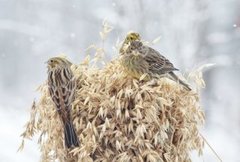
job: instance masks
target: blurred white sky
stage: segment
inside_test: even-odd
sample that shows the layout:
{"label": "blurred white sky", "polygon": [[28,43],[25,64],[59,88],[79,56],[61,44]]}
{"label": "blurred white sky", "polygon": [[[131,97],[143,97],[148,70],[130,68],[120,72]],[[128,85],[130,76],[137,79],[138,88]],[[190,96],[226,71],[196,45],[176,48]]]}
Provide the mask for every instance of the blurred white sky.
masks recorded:
{"label": "blurred white sky", "polygon": [[[142,34],[143,39],[150,41],[161,35],[160,42],[152,47],[160,51],[168,58],[185,74],[200,65],[207,63],[216,63],[216,66],[204,72],[204,77],[208,86],[203,91],[201,101],[206,112],[206,125],[201,132],[223,160],[229,162],[239,162],[240,140],[240,92],[240,9],[240,0],[220,0],[216,1],[200,0],[187,0],[183,1],[175,0],[166,1],[162,0],[139,0],[133,1],[121,0],[84,1],[72,0],[67,1],[47,0],[0,0],[0,117],[0,145],[3,146],[0,152],[0,161],[8,162],[23,161],[27,162],[38,161],[40,155],[36,142],[27,141],[25,149],[22,153],[15,153],[21,141],[20,135],[29,116],[29,110],[33,99],[38,97],[38,93],[33,90],[46,79],[46,68],[44,62],[50,57],[65,52],[73,62],[78,63],[86,56],[85,49],[92,44],[101,44],[99,34],[102,22],[105,18],[114,28],[105,43],[108,60],[112,59],[118,55],[113,51],[113,47],[118,39],[122,39],[128,30],[135,30]],[[206,147],[204,156],[200,158],[194,157],[194,161],[212,162],[217,160],[211,151]]]}

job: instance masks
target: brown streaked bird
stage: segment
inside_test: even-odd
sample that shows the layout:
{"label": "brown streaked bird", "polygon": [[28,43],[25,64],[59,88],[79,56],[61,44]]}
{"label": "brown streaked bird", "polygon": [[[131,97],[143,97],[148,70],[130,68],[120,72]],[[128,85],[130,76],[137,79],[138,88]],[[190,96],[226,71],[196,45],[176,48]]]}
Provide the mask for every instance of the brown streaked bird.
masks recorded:
{"label": "brown streaked bird", "polygon": [[72,64],[71,62],[64,58],[58,57],[52,57],[54,58],[50,58],[47,62],[48,66],[48,85],[51,98],[55,105],[60,118],[63,124],[64,130],[64,134],[65,146],[68,148],[74,147],[78,147],[79,146],[79,142],[73,124],[71,116],[71,109],[72,103],[74,100],[75,91],[76,87],[76,81],[70,68]]}
{"label": "brown streaked bird", "polygon": [[190,86],[183,81],[179,79],[177,75],[173,72],[178,70],[179,69],[175,68],[171,62],[157,51],[152,48],[145,45],[140,41],[138,40],[133,40],[135,41],[130,41],[129,45],[122,51],[121,56],[122,54],[121,62],[126,72],[130,75],[136,78],[140,78],[142,75],[146,73],[149,78],[153,77],[157,75],[169,74],[170,78],[171,79],[175,81],[180,83],[182,85],[188,90],[190,91],[191,90]]}

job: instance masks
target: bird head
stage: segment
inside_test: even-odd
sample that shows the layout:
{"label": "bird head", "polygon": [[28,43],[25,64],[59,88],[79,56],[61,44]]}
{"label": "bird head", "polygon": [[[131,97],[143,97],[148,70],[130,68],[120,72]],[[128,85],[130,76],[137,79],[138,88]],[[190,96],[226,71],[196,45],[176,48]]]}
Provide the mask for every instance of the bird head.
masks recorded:
{"label": "bird head", "polygon": [[135,32],[129,32],[126,37],[125,39],[125,43],[128,44],[129,42],[136,41],[140,41],[141,39],[140,34]]}
{"label": "bird head", "polygon": [[133,50],[140,49],[143,45],[144,44],[140,41],[132,41],[129,46],[128,48],[130,48],[130,50]]}
{"label": "bird head", "polygon": [[143,47],[143,43],[140,41],[133,41],[131,42],[130,43],[128,47],[127,46],[126,53],[127,53],[131,55],[132,54],[135,56],[139,56],[140,52],[141,51]]}
{"label": "bird head", "polygon": [[72,63],[67,60],[67,59],[60,57],[54,57],[52,58],[51,58],[46,62],[48,66],[48,69],[51,70],[60,68],[64,67],[68,66],[67,67],[71,66]]}

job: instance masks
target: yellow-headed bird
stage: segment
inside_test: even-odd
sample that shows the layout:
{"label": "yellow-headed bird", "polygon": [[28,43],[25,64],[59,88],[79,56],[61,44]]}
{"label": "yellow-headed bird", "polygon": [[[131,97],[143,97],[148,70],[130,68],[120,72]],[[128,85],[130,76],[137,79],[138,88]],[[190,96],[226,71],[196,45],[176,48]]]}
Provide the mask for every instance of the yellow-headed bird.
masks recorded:
{"label": "yellow-headed bird", "polygon": [[73,124],[71,116],[71,109],[72,103],[74,100],[75,91],[76,85],[76,81],[70,68],[72,64],[72,63],[67,60],[67,59],[59,57],[53,57],[47,61],[48,67],[48,83],[50,95],[55,105],[60,118],[63,124],[64,129],[65,145],[68,148],[74,147],[78,147],[79,146],[79,142]]}
{"label": "yellow-headed bird", "polygon": [[172,80],[178,82],[182,85],[188,90],[190,91],[191,89],[188,84],[187,84],[181,80],[175,75],[173,71],[177,71],[178,69],[174,67],[172,63],[157,51],[150,47],[145,45],[141,42],[141,38],[139,34],[137,33],[128,33],[124,41],[120,50],[121,57],[121,61],[122,65],[127,73],[133,77],[136,78],[140,78],[143,74],[147,74],[148,75],[146,76],[151,78],[158,75],[169,74]]}

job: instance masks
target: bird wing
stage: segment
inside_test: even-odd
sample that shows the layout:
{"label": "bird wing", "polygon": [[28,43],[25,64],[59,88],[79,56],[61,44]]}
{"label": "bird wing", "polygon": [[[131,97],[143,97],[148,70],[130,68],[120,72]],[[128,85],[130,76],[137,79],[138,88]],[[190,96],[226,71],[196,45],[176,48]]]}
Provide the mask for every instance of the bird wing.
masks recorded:
{"label": "bird wing", "polygon": [[75,78],[71,78],[71,80],[69,80],[69,81],[64,87],[64,84],[61,88],[62,97],[64,101],[64,105],[66,108],[70,108],[71,105],[74,99],[75,90],[76,86],[76,82]]}
{"label": "bird wing", "polygon": [[50,79],[48,83],[49,87],[49,91],[53,101],[54,102],[58,112],[63,119],[63,121],[69,120],[69,114],[71,107],[71,103],[73,102],[74,98],[75,90],[76,86],[76,82],[75,78],[71,75],[67,77],[61,77],[59,76],[65,74],[61,71],[59,71],[52,75],[56,75],[55,79],[55,83],[59,83],[55,85],[53,81],[52,83]]}
{"label": "bird wing", "polygon": [[172,63],[166,58],[163,56],[157,51],[150,47],[145,46],[146,49],[144,50],[148,53],[145,54],[145,59],[149,64],[149,70],[155,73],[162,74],[163,74],[173,71],[178,70],[178,69],[174,67]]}

